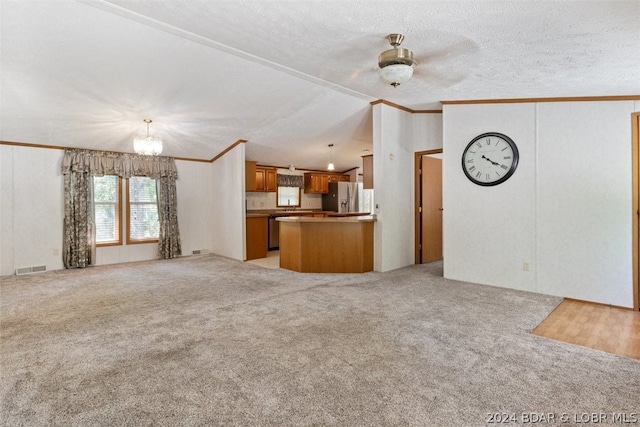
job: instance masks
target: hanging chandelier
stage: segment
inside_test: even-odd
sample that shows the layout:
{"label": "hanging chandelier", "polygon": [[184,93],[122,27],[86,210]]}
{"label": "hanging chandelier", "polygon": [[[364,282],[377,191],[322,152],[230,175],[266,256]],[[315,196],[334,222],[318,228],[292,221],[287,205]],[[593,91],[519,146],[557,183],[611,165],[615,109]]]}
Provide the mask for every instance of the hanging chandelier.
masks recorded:
{"label": "hanging chandelier", "polygon": [[162,140],[158,138],[149,135],[149,126],[152,121],[151,119],[144,119],[144,121],[147,125],[147,136],[143,138],[144,137],[136,137],[134,140],[134,150],[136,154],[145,155],[158,155],[162,152],[163,146]]}

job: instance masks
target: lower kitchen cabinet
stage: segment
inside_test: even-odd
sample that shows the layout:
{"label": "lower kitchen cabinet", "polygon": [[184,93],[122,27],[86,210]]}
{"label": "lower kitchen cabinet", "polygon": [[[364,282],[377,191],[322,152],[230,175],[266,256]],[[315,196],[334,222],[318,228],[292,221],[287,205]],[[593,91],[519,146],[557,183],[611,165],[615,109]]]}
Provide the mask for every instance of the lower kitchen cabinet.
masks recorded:
{"label": "lower kitchen cabinet", "polygon": [[267,257],[268,245],[268,215],[252,215],[246,217],[246,260],[249,260]]}

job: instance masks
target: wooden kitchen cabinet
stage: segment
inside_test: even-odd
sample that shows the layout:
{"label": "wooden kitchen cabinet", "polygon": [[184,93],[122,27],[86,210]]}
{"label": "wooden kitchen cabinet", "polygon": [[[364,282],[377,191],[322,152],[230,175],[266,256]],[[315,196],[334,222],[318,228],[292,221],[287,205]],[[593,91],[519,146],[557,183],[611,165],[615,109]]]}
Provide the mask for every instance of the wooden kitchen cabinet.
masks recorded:
{"label": "wooden kitchen cabinet", "polygon": [[260,216],[247,216],[246,221],[246,260],[262,258],[266,258],[268,250],[268,215],[264,215]]}
{"label": "wooden kitchen cabinet", "polygon": [[338,174],[314,173],[304,173],[304,183],[305,185],[304,192],[314,194],[328,194],[328,184],[332,182],[350,182],[350,175]]}
{"label": "wooden kitchen cabinet", "polygon": [[271,169],[267,168],[266,171],[266,190],[264,191],[271,192],[276,192],[277,190],[277,173],[275,169]]}
{"label": "wooden kitchen cabinet", "polygon": [[252,161],[245,161],[245,191],[256,191],[256,163],[258,162]]}
{"label": "wooden kitchen cabinet", "polygon": [[334,182],[350,182],[350,177],[349,175],[337,174],[328,174],[328,181],[329,183]]}
{"label": "wooden kitchen cabinet", "polygon": [[256,166],[254,175],[255,177],[255,185],[252,190],[248,190],[246,191],[267,192],[276,192],[277,188],[277,180],[276,169],[266,167]]}
{"label": "wooden kitchen cabinet", "polygon": [[327,194],[328,192],[329,174],[313,173],[304,173],[304,186],[305,184],[304,192],[314,194]]}

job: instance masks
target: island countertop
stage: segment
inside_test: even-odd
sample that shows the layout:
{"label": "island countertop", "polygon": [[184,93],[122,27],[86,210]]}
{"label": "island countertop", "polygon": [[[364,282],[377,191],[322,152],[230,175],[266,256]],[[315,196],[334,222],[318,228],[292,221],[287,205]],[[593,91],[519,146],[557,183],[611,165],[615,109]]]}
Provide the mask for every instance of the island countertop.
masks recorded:
{"label": "island countertop", "polygon": [[292,216],[277,218],[280,225],[280,267],[299,272],[330,273],[361,273],[373,270],[374,224],[376,220],[375,216],[367,215],[366,216],[326,217]]}

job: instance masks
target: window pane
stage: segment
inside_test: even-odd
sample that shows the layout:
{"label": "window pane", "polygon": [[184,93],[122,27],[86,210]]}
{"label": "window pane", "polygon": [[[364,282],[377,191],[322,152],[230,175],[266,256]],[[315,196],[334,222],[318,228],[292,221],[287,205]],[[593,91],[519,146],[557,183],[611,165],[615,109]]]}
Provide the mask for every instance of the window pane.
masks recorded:
{"label": "window pane", "polygon": [[129,240],[148,240],[157,239],[159,234],[159,225],[157,207],[157,201],[156,184],[155,180],[145,177],[133,177],[129,179]]}
{"label": "window pane", "polygon": [[94,177],[94,202],[104,202],[117,203],[117,176],[103,176],[101,177]]}
{"label": "window pane", "polygon": [[277,206],[300,206],[300,188],[296,187],[279,186],[277,190]]}
{"label": "window pane", "polygon": [[94,216],[96,231],[96,243],[120,243],[119,194],[120,179],[116,176],[93,177],[94,207]]}
{"label": "window pane", "polygon": [[157,200],[156,185],[155,180],[150,178],[144,177],[132,177],[129,182],[130,188],[130,202],[152,202],[155,204]]}
{"label": "window pane", "polygon": [[102,204],[96,203],[95,208],[96,242],[97,243],[110,242],[118,240],[117,232],[116,209],[115,204]]}

